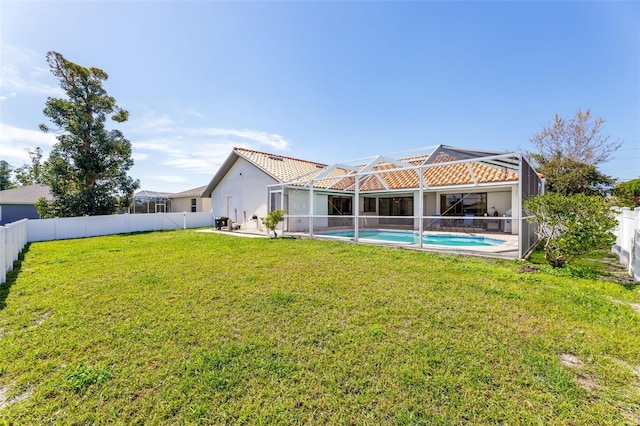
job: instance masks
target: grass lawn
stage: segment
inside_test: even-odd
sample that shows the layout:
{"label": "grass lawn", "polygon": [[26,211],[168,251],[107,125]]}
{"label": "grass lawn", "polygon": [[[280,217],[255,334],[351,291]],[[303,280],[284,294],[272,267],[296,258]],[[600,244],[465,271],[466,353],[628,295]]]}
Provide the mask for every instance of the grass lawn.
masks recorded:
{"label": "grass lawn", "polygon": [[471,258],[329,241],[252,239],[191,231],[176,231],[37,243],[30,244],[18,268],[0,290],[0,419],[10,424],[77,423],[214,424],[589,424],[640,424],[640,289],[590,277],[587,266],[560,273],[525,262]]}

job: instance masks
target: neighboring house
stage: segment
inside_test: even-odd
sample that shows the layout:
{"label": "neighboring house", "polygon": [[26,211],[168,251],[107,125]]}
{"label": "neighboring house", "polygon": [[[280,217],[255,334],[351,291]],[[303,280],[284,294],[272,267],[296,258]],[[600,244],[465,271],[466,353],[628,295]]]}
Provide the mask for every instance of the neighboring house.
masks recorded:
{"label": "neighboring house", "polygon": [[171,193],[143,190],[142,190],[133,194],[133,203],[131,209],[131,213],[164,213],[171,212],[171,201],[170,199]]}
{"label": "neighboring house", "polygon": [[52,201],[52,196],[48,187],[38,184],[24,186],[0,191],[0,226],[26,218],[29,219],[41,219],[36,210],[35,204],[38,199],[42,197]]}
{"label": "neighboring house", "polygon": [[462,149],[440,144],[427,152],[405,157],[379,156],[355,162],[328,165],[278,155],[239,148],[235,148],[221,167],[203,193],[204,197],[211,196],[211,206],[215,216],[227,216],[245,228],[261,228],[261,224],[252,217],[264,217],[269,210],[283,208],[287,213],[284,230],[311,234],[332,228],[355,229],[373,228],[378,226],[416,230],[443,230],[455,232],[496,232],[517,235],[522,242],[521,254],[529,250],[536,238],[532,228],[522,217],[522,201],[543,191],[543,181],[520,154]]}
{"label": "neighboring house", "polygon": [[203,198],[202,194],[206,187],[205,185],[178,193],[172,193],[142,190],[135,193],[133,197],[133,204],[132,213],[158,213],[181,212],[206,212],[211,210],[211,202],[210,198]]}
{"label": "neighboring house", "polygon": [[211,197],[203,198],[202,195],[207,186],[202,186],[178,193],[172,194],[168,197],[171,201],[171,207],[170,211],[175,212],[206,212],[211,210]]}

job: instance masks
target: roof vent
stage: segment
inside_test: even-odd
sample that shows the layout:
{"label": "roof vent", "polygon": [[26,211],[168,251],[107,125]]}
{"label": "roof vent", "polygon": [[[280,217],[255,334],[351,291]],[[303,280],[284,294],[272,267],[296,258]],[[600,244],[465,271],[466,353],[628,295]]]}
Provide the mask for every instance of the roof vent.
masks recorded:
{"label": "roof vent", "polygon": [[276,161],[284,161],[284,159],[280,156],[273,155],[269,155],[269,158]]}

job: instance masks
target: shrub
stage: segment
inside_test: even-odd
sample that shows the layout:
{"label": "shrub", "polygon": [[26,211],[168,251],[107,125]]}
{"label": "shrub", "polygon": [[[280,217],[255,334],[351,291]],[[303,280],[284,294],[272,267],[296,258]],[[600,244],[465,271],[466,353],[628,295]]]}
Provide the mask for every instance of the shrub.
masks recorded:
{"label": "shrub", "polygon": [[538,224],[537,232],[544,244],[545,259],[554,268],[563,266],[578,256],[599,248],[609,248],[615,241],[615,237],[611,231],[617,224],[614,212],[602,197],[577,194],[567,196],[552,193],[544,195],[537,196],[525,201],[525,208],[530,216],[529,221]]}
{"label": "shrub", "polygon": [[268,213],[267,217],[261,218],[261,221],[266,228],[274,233],[274,238],[277,238],[276,228],[279,223],[284,221],[285,210],[278,209],[280,210],[274,210]]}

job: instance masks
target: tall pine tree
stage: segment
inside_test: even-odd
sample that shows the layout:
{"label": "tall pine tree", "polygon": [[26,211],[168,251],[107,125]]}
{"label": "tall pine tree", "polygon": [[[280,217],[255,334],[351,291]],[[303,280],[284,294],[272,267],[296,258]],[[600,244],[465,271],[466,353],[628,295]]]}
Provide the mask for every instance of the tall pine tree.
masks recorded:
{"label": "tall pine tree", "polygon": [[[58,140],[43,167],[42,182],[50,187],[53,198],[52,202],[40,199],[37,204],[39,214],[43,217],[60,217],[113,214],[120,208],[126,209],[131,202],[133,193],[139,186],[139,181],[133,179],[126,174],[133,165],[131,144],[119,130],[107,130],[104,125],[108,117],[119,123],[128,120],[128,112],[117,106],[114,98],[108,95],[102,84],[109,77],[102,69],[82,67],[64,58],[59,52],[48,52],[46,58],[53,74],[59,79],[61,88],[65,91],[67,99],[48,97],[43,112],[55,126]],[[43,124],[39,127],[47,133],[51,129]]]}

